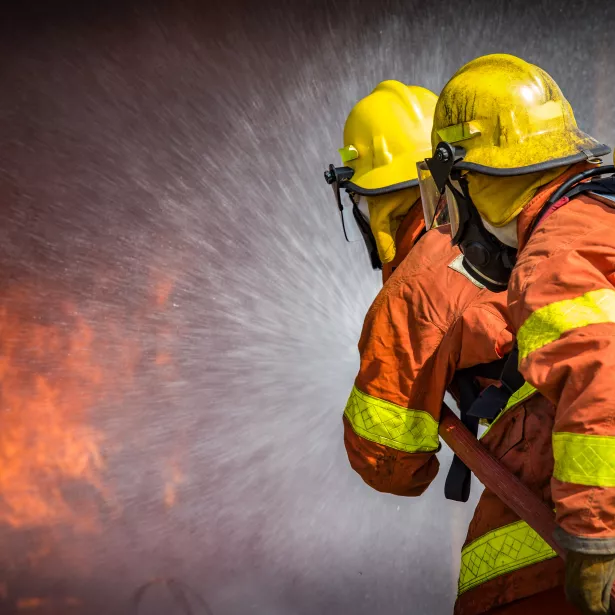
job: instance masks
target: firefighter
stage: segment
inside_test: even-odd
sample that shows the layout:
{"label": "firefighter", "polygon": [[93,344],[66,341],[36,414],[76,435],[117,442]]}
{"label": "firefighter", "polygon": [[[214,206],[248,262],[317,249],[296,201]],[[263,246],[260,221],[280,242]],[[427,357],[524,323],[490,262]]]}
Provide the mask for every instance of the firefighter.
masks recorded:
{"label": "firefighter", "polygon": [[[481,367],[496,364],[512,347],[512,336],[507,324],[504,295],[493,294],[463,268],[461,250],[451,245],[448,225],[435,227],[437,216],[432,210],[426,232],[416,165],[431,149],[430,133],[436,96],[424,89],[387,80],[353,108],[344,128],[344,146],[340,151],[345,167],[330,167],[324,176],[333,186],[347,239],[364,236],[374,267],[383,263],[384,285],[367,314],[359,343],[361,366],[343,415],[344,439],[351,467],[375,490],[405,496],[420,496],[436,476],[439,466],[435,453],[439,450],[438,427],[443,396],[449,387],[463,406],[463,395],[455,374],[481,366],[480,375],[490,377]],[[447,498],[467,500],[470,477],[453,465],[447,480]],[[519,525],[521,532],[530,530]]]}
{"label": "firefighter", "polygon": [[[571,107],[554,81],[543,69],[510,55],[496,54],[479,58],[462,67],[445,86],[436,105],[432,135],[433,156],[425,161],[429,172],[421,174],[425,194],[445,195],[453,244],[461,248],[465,270],[490,288],[507,290],[508,314],[515,332],[518,369],[526,383],[514,394],[482,440],[516,475],[556,511],[556,539],[567,552],[566,565],[532,532],[515,533],[521,521],[486,489],[479,504],[464,547],[457,614],[464,615],[484,612],[503,604],[494,613],[538,612],[599,614],[609,612],[609,593],[615,577],[615,409],[613,398],[615,352],[615,203],[607,181],[590,179],[604,173],[598,164],[610,149],[578,129]],[[563,603],[561,586],[576,609]]]}

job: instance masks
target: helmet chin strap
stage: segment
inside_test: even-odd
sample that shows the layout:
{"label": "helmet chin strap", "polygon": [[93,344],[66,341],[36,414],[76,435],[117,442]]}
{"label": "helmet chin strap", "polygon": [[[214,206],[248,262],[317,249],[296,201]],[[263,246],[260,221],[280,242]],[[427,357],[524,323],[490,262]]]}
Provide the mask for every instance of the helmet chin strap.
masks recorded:
{"label": "helmet chin strap", "polygon": [[370,226],[369,219],[363,214],[354,198],[352,212],[358,227],[359,228],[369,255],[371,265],[374,270],[382,270],[382,263],[379,256],[375,238]]}
{"label": "helmet chin strap", "polygon": [[363,214],[364,218],[370,221],[370,216],[368,202],[366,196],[359,195],[357,199],[357,206],[362,214]]}
{"label": "helmet chin strap", "polygon": [[510,222],[502,227],[495,227],[488,223],[485,219],[481,217],[484,227],[502,243],[510,247],[517,249],[518,247],[517,224],[517,217]]}

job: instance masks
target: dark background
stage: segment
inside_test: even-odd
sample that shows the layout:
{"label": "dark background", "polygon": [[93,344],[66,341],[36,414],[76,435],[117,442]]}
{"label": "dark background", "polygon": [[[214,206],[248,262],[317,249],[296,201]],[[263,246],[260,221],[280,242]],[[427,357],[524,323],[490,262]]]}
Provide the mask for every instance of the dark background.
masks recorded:
{"label": "dark background", "polygon": [[[615,143],[615,83],[610,75],[615,3],[547,1],[227,2],[213,3],[20,3],[0,24],[0,613],[193,615],[448,614],[454,599],[459,553],[473,505],[450,504],[442,497],[444,470],[422,499],[406,500],[370,491],[349,468],[342,443],[341,414],[357,368],[356,344],[364,314],[380,283],[360,245],[346,245],[322,170],[338,159],[343,123],[352,105],[384,79],[397,79],[439,91],[451,74],[466,61],[488,52],[512,52],[546,69],[563,88],[582,128],[609,145]],[[445,449],[439,456],[445,468],[451,457]]]}

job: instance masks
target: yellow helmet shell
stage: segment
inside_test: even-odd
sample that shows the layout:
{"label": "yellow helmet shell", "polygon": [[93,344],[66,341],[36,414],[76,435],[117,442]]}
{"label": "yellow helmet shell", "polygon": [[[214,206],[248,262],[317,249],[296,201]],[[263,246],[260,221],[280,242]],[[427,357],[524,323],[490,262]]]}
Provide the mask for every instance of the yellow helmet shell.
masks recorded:
{"label": "yellow helmet shell", "polygon": [[380,83],[369,95],[358,102],[348,116],[344,129],[344,147],[339,150],[343,164],[352,168],[355,172],[348,186],[359,194],[376,196],[418,185],[416,163],[431,155],[431,143],[430,139],[433,117],[437,96],[427,89],[417,86],[408,86],[398,81],[390,80]]}
{"label": "yellow helmet shell", "polygon": [[608,153],[610,149],[583,132],[578,127],[571,107],[556,83],[544,70],[517,57],[505,54],[494,54],[477,58],[461,68],[444,87],[436,105],[432,135],[433,148],[441,141],[458,144],[467,151],[459,167],[492,175],[511,175],[522,174],[570,164]]}

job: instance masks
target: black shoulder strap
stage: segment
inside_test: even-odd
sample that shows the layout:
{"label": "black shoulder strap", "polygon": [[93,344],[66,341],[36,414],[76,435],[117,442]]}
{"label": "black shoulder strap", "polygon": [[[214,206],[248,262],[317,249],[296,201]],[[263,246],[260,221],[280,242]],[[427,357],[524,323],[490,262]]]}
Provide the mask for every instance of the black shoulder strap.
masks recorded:
{"label": "black shoulder strap", "polygon": [[500,380],[502,384],[511,395],[525,384],[525,381],[518,368],[519,358],[519,352],[516,338],[513,347],[505,362],[504,367],[500,376]]}
{"label": "black shoulder strap", "polygon": [[[508,357],[489,363],[481,364],[457,371],[452,381],[459,392],[459,400],[460,418],[462,422],[475,437],[478,432],[479,418],[470,414],[470,410],[479,396],[480,390],[477,380],[480,377],[494,380],[499,378],[506,363]],[[455,455],[451,463],[445,484],[445,497],[450,500],[464,502],[468,500],[471,487],[471,470]]]}
{"label": "black shoulder strap", "polygon": [[[472,368],[472,372],[464,370],[458,370],[452,380],[459,393],[459,400],[460,418],[465,427],[476,437],[478,431],[479,419],[468,415],[468,411],[478,396],[479,390],[474,374],[476,370]],[[446,478],[444,490],[446,499],[462,502],[466,502],[469,498],[471,487],[471,471],[458,456],[454,455]]]}
{"label": "black shoulder strap", "polygon": [[[537,227],[539,223],[552,206],[564,197],[571,198],[581,193],[591,191],[604,194],[611,194],[613,175],[606,178],[588,180],[603,175],[615,173],[615,165],[607,165],[592,168],[573,176],[564,182],[548,199],[532,223],[529,234],[531,235]],[[599,192],[603,190],[606,192]]]}
{"label": "black shoulder strap", "polygon": [[593,192],[600,195],[609,197],[610,196],[615,196],[615,177],[611,176],[606,178],[599,179],[578,184],[564,195],[570,199],[582,193]]}
{"label": "black shoulder strap", "polygon": [[[510,354],[496,361],[457,371],[453,380],[459,392],[459,405],[461,421],[470,431],[473,435],[477,435],[479,422],[481,418],[492,420],[502,411],[512,394],[520,388],[525,382],[518,369],[518,349],[516,341]],[[464,502],[468,501],[471,485],[471,470],[455,455],[451,463],[445,484],[445,497],[450,500]],[[478,377],[500,380],[501,386],[490,385],[481,393],[476,381]]]}

